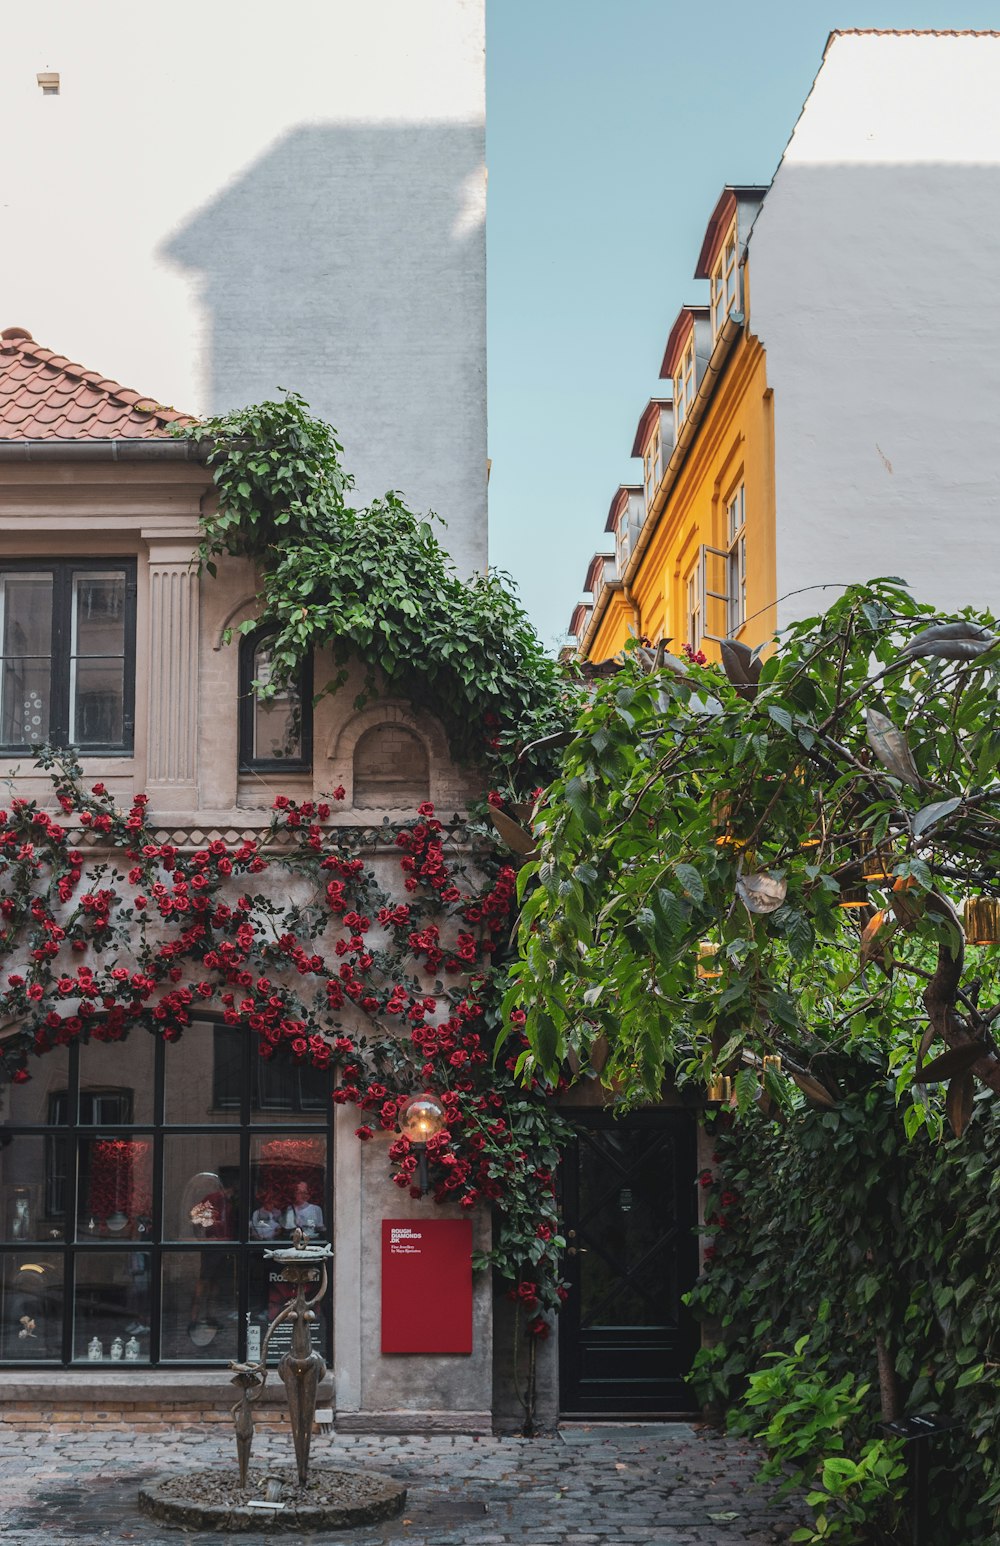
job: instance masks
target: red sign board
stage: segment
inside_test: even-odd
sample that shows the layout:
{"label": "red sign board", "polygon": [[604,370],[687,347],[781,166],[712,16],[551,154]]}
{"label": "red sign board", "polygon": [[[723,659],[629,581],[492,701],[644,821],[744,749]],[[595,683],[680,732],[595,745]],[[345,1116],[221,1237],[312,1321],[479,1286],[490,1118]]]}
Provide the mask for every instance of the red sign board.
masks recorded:
{"label": "red sign board", "polygon": [[382,1224],[382,1353],[472,1353],[472,1220],[383,1219]]}

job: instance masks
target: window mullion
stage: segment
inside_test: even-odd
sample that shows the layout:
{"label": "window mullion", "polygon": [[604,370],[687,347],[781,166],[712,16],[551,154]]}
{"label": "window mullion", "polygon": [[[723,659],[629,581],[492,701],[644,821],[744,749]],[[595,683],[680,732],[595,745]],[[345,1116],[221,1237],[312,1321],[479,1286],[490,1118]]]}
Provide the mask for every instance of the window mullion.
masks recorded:
{"label": "window mullion", "polygon": [[52,708],[49,731],[50,739],[54,745],[66,746],[70,744],[71,730],[69,719],[71,653],[72,647],[70,614],[71,598],[71,572],[66,564],[52,567],[53,584],[52,642],[50,691]]}

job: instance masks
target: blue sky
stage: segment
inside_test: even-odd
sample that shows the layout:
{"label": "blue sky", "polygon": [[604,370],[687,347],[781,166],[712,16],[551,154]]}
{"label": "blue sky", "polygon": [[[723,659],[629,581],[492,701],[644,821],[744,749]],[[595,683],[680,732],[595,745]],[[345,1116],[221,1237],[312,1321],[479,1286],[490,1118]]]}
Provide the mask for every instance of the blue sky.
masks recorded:
{"label": "blue sky", "polygon": [[1000,1],[861,0],[839,4],[808,0],[716,0],[710,5],[667,0],[487,0],[487,77],[489,368],[491,563],[510,572],[545,642],[560,643],[592,554],[607,543],[603,527],[611,495],[621,481],[638,481],[629,453],[641,408],[658,389],[658,369],[669,328],[682,302],[705,298],[703,284],[691,278],[708,218],[724,183],[769,183],[819,66],[828,31],[840,27],[1000,28]]}

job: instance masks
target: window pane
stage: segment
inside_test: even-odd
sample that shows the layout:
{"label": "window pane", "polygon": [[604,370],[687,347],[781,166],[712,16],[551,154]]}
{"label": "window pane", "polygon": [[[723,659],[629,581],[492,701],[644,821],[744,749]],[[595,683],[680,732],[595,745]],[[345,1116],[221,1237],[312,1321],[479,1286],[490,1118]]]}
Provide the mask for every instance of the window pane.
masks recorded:
{"label": "window pane", "polygon": [[[253,1359],[259,1356],[267,1327],[295,1296],[295,1287],[283,1280],[279,1265],[255,1253],[249,1264],[249,1315],[247,1333],[247,1358]],[[324,1356],[327,1343],[327,1319],[330,1301],[329,1286],[326,1295],[314,1312],[316,1318],[309,1326],[312,1346]],[[268,1350],[268,1364],[273,1365],[290,1348],[292,1327],[290,1321],[280,1326],[272,1335]],[[307,1298],[315,1294],[321,1280],[321,1269],[317,1266],[311,1274],[312,1282],[307,1288]]]}
{"label": "window pane", "polygon": [[213,1241],[240,1239],[239,1198],[239,1174],[240,1148],[238,1134],[173,1134],[164,1139],[163,1237],[168,1240]]}
{"label": "window pane", "polygon": [[61,1362],[63,1318],[63,1260],[60,1254],[42,1254],[35,1251],[13,1251],[0,1256],[0,1360]]}
{"label": "window pane", "polygon": [[165,1253],[162,1259],[161,1359],[218,1361],[235,1359],[237,1355],[238,1303],[235,1253],[229,1251],[206,1247],[199,1251]]}
{"label": "window pane", "polygon": [[96,658],[90,659],[76,658],[71,663],[71,736],[75,745],[118,745],[124,741],[124,663],[122,659]]}
{"label": "window pane", "polygon": [[109,1135],[98,1135],[80,1140],[78,1180],[78,1236],[81,1240],[102,1238],[148,1240],[152,1230],[153,1200],[153,1138],[132,1138]]}
{"label": "window pane", "polygon": [[152,1123],[154,1116],[153,1096],[155,1045],[153,1036],[136,1028],[123,1042],[102,1042],[93,1039],[80,1046],[80,1066],[79,1123],[85,1126],[103,1126]]}
{"label": "window pane", "polygon": [[287,1047],[280,1046],[271,1058],[264,1059],[258,1054],[255,1036],[249,1049],[251,1061],[251,1120],[255,1122],[282,1122],[321,1123],[327,1120],[331,1105],[333,1084],[331,1071],[318,1069],[307,1063],[297,1063]]}
{"label": "window pane", "polygon": [[[302,756],[302,707],[300,694],[291,686],[264,700],[253,694],[252,756],[254,760],[299,760]],[[272,680],[272,651],[270,643],[264,642],[255,649],[253,663],[253,680],[264,687]]]}
{"label": "window pane", "polygon": [[250,1042],[256,1042],[256,1036],[244,1027],[218,1025],[196,1020],[185,1031],[180,1041],[165,1046],[165,1120],[168,1124],[189,1123],[213,1123],[236,1125],[240,1122],[243,1063]]}
{"label": "window pane", "polygon": [[51,673],[52,598],[53,582],[50,573],[8,573],[0,577],[0,742],[11,745],[38,744],[48,739],[49,731]]}
{"label": "window pane", "polygon": [[75,1362],[149,1362],[151,1256],[147,1251],[128,1251],[83,1251],[76,1254],[72,1357]]}
{"label": "window pane", "polygon": [[23,1084],[7,1084],[0,1092],[0,1118],[6,1126],[42,1124],[64,1125],[68,1120],[67,1090],[68,1080],[68,1049],[58,1048],[52,1051],[30,1059],[28,1066],[31,1078]]}
{"label": "window pane", "polygon": [[123,656],[125,641],[125,575],[123,571],[79,572],[73,575],[73,654],[77,656]]}
{"label": "window pane", "polygon": [[252,1207],[249,1238],[264,1241],[290,1238],[295,1228],[301,1228],[308,1238],[325,1238],[327,1233],[325,1210],[326,1184],[326,1139],[317,1135],[306,1138],[298,1136],[253,1138],[251,1155]]}
{"label": "window pane", "polygon": [[67,1141],[63,1137],[19,1134],[9,1135],[0,1152],[0,1241],[15,1242],[63,1240],[65,1231],[67,1160]]}

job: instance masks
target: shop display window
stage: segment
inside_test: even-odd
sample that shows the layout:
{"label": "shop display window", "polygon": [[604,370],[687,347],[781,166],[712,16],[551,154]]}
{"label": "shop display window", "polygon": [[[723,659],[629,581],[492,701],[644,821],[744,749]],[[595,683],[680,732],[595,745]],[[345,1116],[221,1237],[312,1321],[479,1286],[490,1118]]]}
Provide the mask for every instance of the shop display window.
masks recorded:
{"label": "shop display window", "polygon": [[[4,1090],[0,1110],[0,1363],[224,1364],[253,1355],[269,1320],[285,1302],[285,1291],[263,1253],[301,1228],[310,1240],[330,1239],[331,1197],[332,1076],[282,1058],[260,1061],[255,1036],[245,1028],[204,1020],[189,1027],[173,1045],[138,1031],[121,1043],[78,1045],[37,1059],[29,1083]],[[321,1313],[312,1333],[329,1358],[329,1316]]]}

